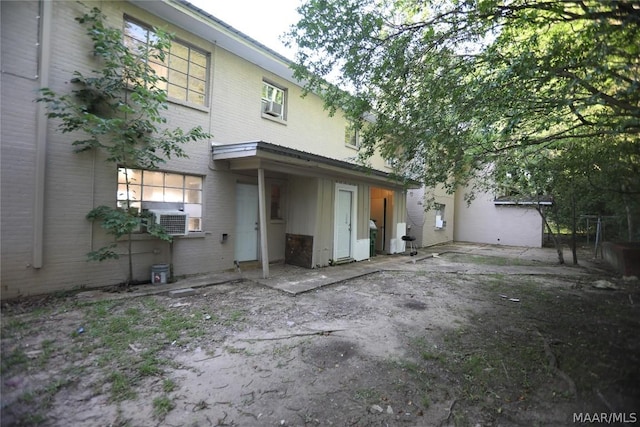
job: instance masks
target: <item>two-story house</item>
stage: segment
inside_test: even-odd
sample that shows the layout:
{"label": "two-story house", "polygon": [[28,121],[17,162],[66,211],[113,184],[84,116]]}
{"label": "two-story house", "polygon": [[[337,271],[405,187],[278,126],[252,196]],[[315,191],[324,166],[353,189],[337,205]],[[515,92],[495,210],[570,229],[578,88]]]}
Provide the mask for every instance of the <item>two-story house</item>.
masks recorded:
{"label": "two-story house", "polygon": [[[71,142],[79,136],[59,133],[56,121],[46,118],[46,106],[35,101],[39,88],[48,87],[59,93],[70,92],[75,69],[87,73],[97,67],[85,29],[74,20],[96,3],[29,1],[1,2],[2,81],[1,172],[1,284],[2,298],[121,283],[127,276],[125,242],[121,242],[121,259],[88,263],[87,253],[108,243],[109,238],[98,225],[88,221],[85,214],[98,205],[116,206],[129,197],[139,209],[167,212],[186,218],[171,246],[142,232],[133,235],[134,280],[148,280],[152,264],[172,262],[175,276],[207,273],[232,269],[235,262],[259,261],[266,276],[270,262],[284,261],[311,268],[322,267],[335,262],[364,260],[370,256],[370,218],[377,218],[378,232],[377,250],[392,253],[404,251],[402,237],[406,232],[406,195],[402,185],[389,179],[390,170],[380,156],[372,158],[370,170],[357,166],[358,138],[343,115],[328,116],[321,99],[312,94],[302,98],[301,84],[293,78],[289,60],[183,0],[141,1],[103,1],[97,4],[106,16],[108,25],[122,30],[124,37],[141,44],[153,36],[153,28],[163,28],[175,35],[166,67],[156,70],[166,76],[169,107],[165,114],[168,126],[189,129],[198,125],[213,136],[211,141],[185,145],[188,158],[171,159],[158,170],[125,169],[107,162],[99,152],[74,153]],[[126,194],[123,177],[131,178],[135,191]]]}

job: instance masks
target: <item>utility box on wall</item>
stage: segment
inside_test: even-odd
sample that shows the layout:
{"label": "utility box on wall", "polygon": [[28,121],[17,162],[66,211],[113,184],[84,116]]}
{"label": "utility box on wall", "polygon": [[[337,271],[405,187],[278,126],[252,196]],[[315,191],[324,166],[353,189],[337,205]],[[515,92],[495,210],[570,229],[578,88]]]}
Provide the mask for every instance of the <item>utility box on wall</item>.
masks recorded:
{"label": "utility box on wall", "polygon": [[313,236],[292,234],[286,233],[285,263],[306,268],[313,268]]}

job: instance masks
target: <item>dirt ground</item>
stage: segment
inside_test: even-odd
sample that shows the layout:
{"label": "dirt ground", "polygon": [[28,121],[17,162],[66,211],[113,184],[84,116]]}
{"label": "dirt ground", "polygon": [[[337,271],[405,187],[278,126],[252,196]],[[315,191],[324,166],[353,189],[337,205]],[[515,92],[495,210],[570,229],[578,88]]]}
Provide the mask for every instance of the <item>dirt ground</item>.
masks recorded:
{"label": "dirt ground", "polygon": [[68,426],[531,426],[591,425],[594,415],[611,414],[613,422],[640,423],[640,282],[625,280],[598,270],[497,257],[450,253],[416,262],[411,268],[379,272],[294,296],[248,281],[201,288],[194,296],[177,299],[159,295],[114,300],[108,298],[88,303],[74,294],[5,304],[2,311],[2,426],[25,425]]}

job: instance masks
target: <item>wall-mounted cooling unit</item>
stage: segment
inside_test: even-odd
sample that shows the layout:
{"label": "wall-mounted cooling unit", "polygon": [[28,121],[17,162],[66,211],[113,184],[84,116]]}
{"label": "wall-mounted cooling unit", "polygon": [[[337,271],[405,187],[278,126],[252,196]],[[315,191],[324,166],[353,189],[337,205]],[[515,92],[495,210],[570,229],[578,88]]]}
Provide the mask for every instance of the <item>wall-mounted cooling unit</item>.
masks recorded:
{"label": "wall-mounted cooling unit", "polygon": [[150,210],[148,211],[154,215],[155,222],[163,227],[167,234],[176,236],[179,235],[188,235],[189,231],[188,229],[189,219],[187,213],[181,211],[165,210]]}

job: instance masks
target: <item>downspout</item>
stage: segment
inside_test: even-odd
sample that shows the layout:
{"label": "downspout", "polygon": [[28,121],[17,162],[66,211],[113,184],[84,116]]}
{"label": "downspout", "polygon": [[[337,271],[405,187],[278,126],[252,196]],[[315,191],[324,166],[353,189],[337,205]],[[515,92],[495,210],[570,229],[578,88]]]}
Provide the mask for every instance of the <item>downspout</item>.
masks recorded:
{"label": "downspout", "polygon": [[[44,209],[45,197],[47,140],[47,127],[48,123],[45,103],[38,103],[36,121],[36,138],[34,194],[33,242],[32,267],[38,269],[43,266]],[[40,88],[49,87],[49,72],[51,57],[52,24],[51,26],[53,1],[41,0],[40,5],[39,27],[38,82]]]}

